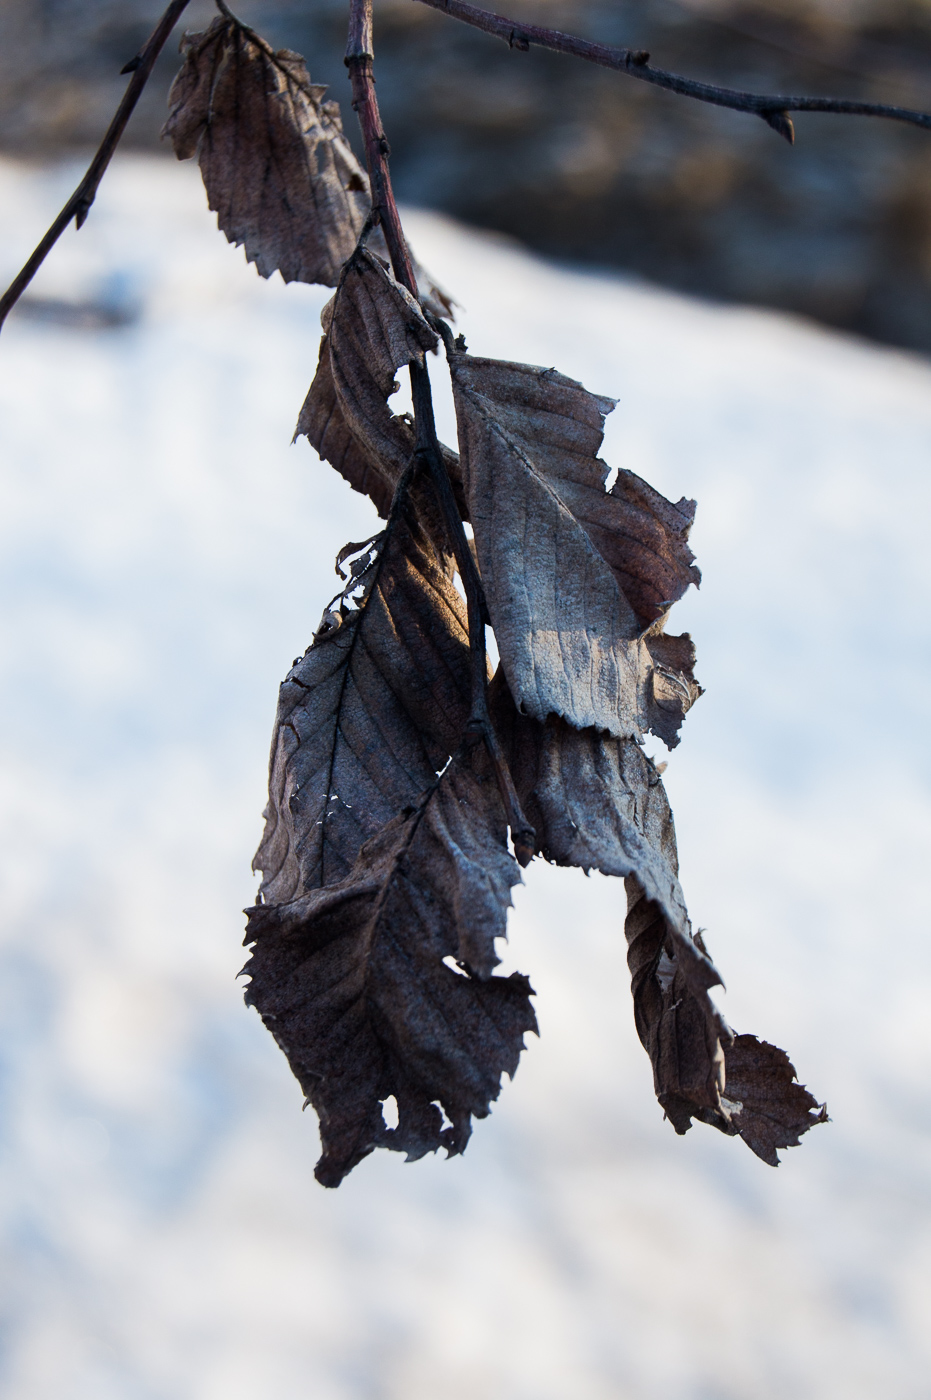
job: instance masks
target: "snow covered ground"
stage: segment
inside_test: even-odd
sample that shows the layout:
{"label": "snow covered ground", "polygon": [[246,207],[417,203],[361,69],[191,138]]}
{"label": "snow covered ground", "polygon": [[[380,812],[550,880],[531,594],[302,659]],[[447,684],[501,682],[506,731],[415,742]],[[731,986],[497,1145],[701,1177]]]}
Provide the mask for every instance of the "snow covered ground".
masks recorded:
{"label": "snow covered ground", "polygon": [[[771,1171],[742,1146],[699,1126],[679,1140],[662,1120],[631,1021],[618,885],[533,865],[518,896],[509,961],[533,976],[542,1032],[462,1159],[408,1165],[385,1152],[368,1159],[335,1194],[313,1183],[317,1132],[279,1051],[240,997],[242,906],[249,903],[276,686],[333,593],[335,550],[370,533],[371,509],[290,433],[315,363],[324,290],[263,283],[213,228],[195,168],[131,157],[117,162],[82,233],[68,233],[33,287],[38,300],[0,335],[0,567],[3,939],[0,1176],[2,1387],[9,1400],[729,1400],[924,1400],[931,1363],[931,738],[931,365],[767,314],[706,306],[632,283],[558,269],[425,213],[409,214],[416,252],[464,304],[461,325],[473,351],[550,365],[620,399],[608,426],[605,457],[700,505],[693,541],[705,582],[674,614],[695,635],[705,688],[667,772],[690,907],[728,981],[728,1019],[783,1045],[834,1118]],[[74,183],[74,167],[46,171],[0,165],[0,275],[13,272]],[[48,300],[93,302],[98,312],[71,316]]]}

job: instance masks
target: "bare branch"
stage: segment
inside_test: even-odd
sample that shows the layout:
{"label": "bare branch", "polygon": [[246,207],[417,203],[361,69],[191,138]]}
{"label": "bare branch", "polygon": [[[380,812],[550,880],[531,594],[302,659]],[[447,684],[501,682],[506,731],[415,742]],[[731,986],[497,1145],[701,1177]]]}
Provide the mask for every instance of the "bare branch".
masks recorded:
{"label": "bare branch", "polygon": [[39,269],[50,251],[73,218],[78,229],[82,227],[95,198],[99,186],[160,53],[189,0],[172,0],[140,52],[120,71],[133,74],[122,100],[102,142],[81,182],[29,259],[0,300],[0,327]]}
{"label": "bare branch", "polygon": [[794,129],[788,112],[807,111],[882,117],[931,129],[931,114],[890,105],[831,98],[758,94],[723,88],[650,67],[648,53],[603,45],[572,35],[506,18],[462,0],[419,0],[427,5],[505,41],[510,47],[526,52],[532,45],[571,55],[626,74],[664,89],[711,104],[759,116],[791,144],[794,140]]}
{"label": "bare branch", "polygon": [[360,122],[370,179],[373,215],[382,226],[396,279],[417,298],[418,292],[417,283],[393,194],[388,166],[389,146],[382,127],[375,89],[372,46],[372,0],[351,0],[349,34],[345,62],[351,81],[354,108]]}
{"label": "bare branch", "polygon": [[[435,489],[467,598],[471,661],[471,710],[466,732],[484,741],[493,764],[519,864],[526,867],[535,852],[535,832],[522,811],[513,781],[490,717],[487,700],[487,666],[484,629],[488,614],[481,583],[469,546],[436,433],[429,376],[426,366],[414,362],[409,365],[417,439],[414,453],[426,464]],[[353,103],[362,131],[371,185],[373,214],[383,228],[395,276],[414,296],[418,296],[417,283],[392,190],[388,165],[389,147],[382,128],[373,75],[372,0],[351,0],[348,44],[345,60],[352,86]]]}

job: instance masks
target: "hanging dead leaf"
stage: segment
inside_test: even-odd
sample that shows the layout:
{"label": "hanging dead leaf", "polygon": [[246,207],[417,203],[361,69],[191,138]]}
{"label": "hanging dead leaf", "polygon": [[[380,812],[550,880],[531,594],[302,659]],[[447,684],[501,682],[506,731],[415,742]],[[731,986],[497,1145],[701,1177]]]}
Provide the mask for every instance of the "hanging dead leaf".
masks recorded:
{"label": "hanging dead leaf", "polygon": [[[347,263],[335,295],[323,312],[324,334],[317,371],[301,411],[295,435],[306,435],[320,456],[331,463],[357,491],[369,495],[381,515],[387,516],[395,485],[410,461],[416,443],[409,418],[392,414],[387,401],[397,389],[396,370],[414,361],[423,363],[424,352],[437,346],[437,338],[411,294],[395,280],[385,264],[367,248],[358,248]],[[455,483],[459,475],[457,455],[444,448],[448,468]]]}
{"label": "hanging dead leaf", "polygon": [[689,671],[681,677],[669,665],[674,649],[658,644],[663,658],[658,677],[644,629],[661,627],[669,607],[699,577],[686,542],[695,503],[672,505],[628,472],[606,493],[607,466],[595,456],[602,442],[604,417],[615,405],[553,370],[456,354],[450,357],[465,490],[484,586],[505,671],[520,711],[542,721],[550,714],[561,715],[577,728],[596,727],[621,738],[639,738],[649,727],[673,744],[682,715],[700,691]]}
{"label": "hanging dead leaf", "polygon": [[264,874],[259,897],[267,904],[280,904],[347,877],[363,844],[427,788],[459,744],[469,705],[469,657],[465,610],[446,559],[437,553],[409,501],[400,501],[385,534],[366,548],[348,591],[357,594],[353,608],[343,599],[331,606],[311,647],[294,665],[281,688],[271,752],[265,832],[253,865]]}
{"label": "hanging dead leaf", "polygon": [[[320,1116],[323,1152],[315,1173],[323,1185],[334,1186],[377,1145],[404,1152],[411,1161],[444,1146],[450,1155],[463,1151],[471,1131],[471,1116],[484,1117],[499,1091],[501,1074],[515,1072],[526,1032],[537,1029],[526,977],[489,975],[497,960],[493,940],[504,935],[511,886],[520,880],[519,868],[508,851],[504,816],[494,779],[455,760],[411,811],[400,815],[363,848],[345,881],[312,891],[290,903],[250,909],[247,942],[253,943],[247,1001],[255,1005],[287,1056],[304,1092]],[[398,1109],[397,1128],[386,1128],[381,1104],[393,1095]]]}
{"label": "hanging dead leaf", "polygon": [[813,1125],[829,1121],[825,1105],[820,1105],[804,1086],[797,1082],[795,1069],[784,1052],[750,1035],[738,1035],[726,1051],[726,1092],[732,1119],[740,1135],[758,1156],[773,1166],[780,1165],[776,1149],[799,1145],[801,1136]]}
{"label": "hanging dead leaf", "polygon": [[323,101],[326,88],[311,83],[302,57],[288,51],[276,52],[233,20],[219,17],[205,32],[183,38],[184,64],[169,93],[169,117],[164,129],[180,160],[198,154],[209,203],[229,241],[245,247],[246,255],[264,278],[279,270],[284,280],[335,285],[342,265],[352,252],[370,208],[367,179],[343,133],[337,103]]}
{"label": "hanging dead leaf", "polygon": [[[495,939],[504,936],[511,889],[521,872],[508,850],[504,812],[484,749],[472,749],[450,760],[462,737],[469,706],[469,656],[464,608],[449,568],[421,524],[410,472],[397,494],[385,534],[339,553],[338,570],[353,556],[346,593],[329,606],[317,639],[283,684],[271,757],[266,831],[255,862],[264,875],[259,901],[249,913],[250,983],[247,995],[276,1037],[320,1119],[324,1150],[317,1179],[333,1186],[376,1145],[406,1152],[412,1160],[441,1146],[460,1153],[468,1140],[471,1116],[484,1116],[499,1091],[501,1073],[515,1071],[526,1031],[536,1028],[525,977],[494,978]],[[384,1124],[381,1102],[394,1095],[400,1120],[392,1131]]]}
{"label": "hanging dead leaf", "polygon": [[730,1135],[739,1133],[757,1155],[777,1166],[776,1149],[796,1145],[800,1134],[826,1117],[809,1093],[793,1082],[794,1071],[783,1052],[750,1036],[733,1036],[708,994],[721,980],[698,935],[693,935],[679,881],[674,824],[659,772],[635,741],[614,739],[591,729],[579,732],[554,716],[543,725],[517,713],[506,687],[497,678],[493,688],[495,720],[510,753],[512,771],[524,809],[535,827],[542,854],[552,862],[625,878],[629,905],[626,926],[637,1032],[652,1061],[657,1099],[678,1132],[685,1132],[695,1117]]}

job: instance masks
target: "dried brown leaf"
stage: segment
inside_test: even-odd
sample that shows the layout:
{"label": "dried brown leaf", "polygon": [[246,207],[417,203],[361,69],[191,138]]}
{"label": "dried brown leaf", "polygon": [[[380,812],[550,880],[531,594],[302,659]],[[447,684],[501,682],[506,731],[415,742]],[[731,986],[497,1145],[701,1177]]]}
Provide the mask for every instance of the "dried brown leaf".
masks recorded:
{"label": "dried brown leaf", "polygon": [[343,134],[337,103],[322,101],[326,89],[311,83],[302,57],[288,51],[274,52],[231,19],[219,18],[203,33],[186,36],[181,44],[185,62],[169,93],[169,118],[162,133],[171,139],[179,160],[198,154],[209,203],[229,241],[245,247],[246,255],[264,278],[279,270],[284,280],[335,285],[341,268],[355,246],[370,207],[367,179]]}
{"label": "dried brown leaf", "polygon": [[535,826],[542,854],[553,862],[624,878],[628,893],[626,931],[637,1031],[653,1065],[655,1095],[678,1133],[686,1131],[694,1117],[730,1135],[739,1134],[762,1159],[777,1166],[776,1149],[798,1144],[800,1134],[827,1117],[807,1091],[793,1081],[794,1071],[783,1051],[747,1035],[734,1037],[707,993],[722,981],[698,935],[693,935],[680,885],[673,819],[658,771],[634,740],[618,740],[592,730],[578,731],[553,716],[543,725],[517,714],[506,688],[496,682],[494,703],[498,727],[508,744],[514,778],[526,813]]}
{"label": "dried brown leaf", "polygon": [[741,1136],[757,1155],[772,1166],[780,1165],[776,1149],[799,1145],[801,1136],[813,1125],[829,1121],[826,1109],[797,1081],[795,1069],[785,1052],[750,1035],[738,1035],[726,1050],[726,1093],[732,1120]]}
{"label": "dried brown leaf", "polygon": [[[495,978],[495,939],[504,935],[511,888],[521,875],[507,848],[507,828],[497,788],[481,748],[449,761],[462,736],[469,705],[469,658],[464,608],[446,559],[436,552],[405,481],[383,536],[359,546],[346,591],[358,591],[358,607],[347,612],[346,595],[330,606],[316,640],[283,684],[272,748],[266,830],[255,862],[264,874],[259,903],[249,912],[248,942],[254,943],[247,996],[271,1029],[320,1119],[323,1148],[317,1179],[333,1186],[376,1145],[404,1152],[412,1159],[443,1146],[452,1154],[466,1147],[472,1116],[486,1116],[504,1071],[514,1074],[526,1031],[536,1028],[525,977]],[[380,1104],[393,1094],[400,1115],[397,1128],[387,1129]]]}
{"label": "dried brown leaf", "polygon": [[[495,938],[504,935],[511,886],[520,880],[519,868],[507,849],[506,823],[494,781],[454,761],[410,813],[400,815],[363,848],[349,877],[285,904],[251,909],[247,942],[253,942],[247,1001],[255,1005],[287,1056],[305,1094],[319,1114],[323,1152],[315,1173],[323,1185],[332,1186],[378,1145],[406,1153],[409,1161],[444,1146],[450,1155],[463,1151],[471,1131],[471,1116],[484,1117],[499,1091],[502,1072],[515,1073],[526,1032],[536,1029],[529,982],[523,976],[492,977]],[[397,1103],[398,1127],[386,1128],[381,1104],[392,1095]]]}
{"label": "dried brown leaf", "polygon": [[671,504],[628,472],[606,493],[607,467],[596,455],[602,442],[604,417],[615,405],[553,370],[455,354],[450,362],[459,431],[463,481],[485,589],[504,669],[520,711],[542,721],[556,713],[578,728],[595,727],[621,738],[639,738],[649,727],[673,744],[684,712],[700,691],[692,676],[669,669],[674,648],[663,648],[658,675],[645,629],[661,629],[669,606],[699,577],[686,542],[695,503]]}
{"label": "dried brown leaf", "polygon": [[[358,248],[347,263],[335,295],[323,312],[324,335],[317,370],[299,417],[295,435],[306,435],[322,459],[330,462],[358,492],[369,495],[381,515],[387,517],[394,489],[414,451],[414,433],[408,417],[392,414],[387,401],[397,388],[396,370],[414,361],[422,363],[425,350],[434,349],[438,341],[414,298],[393,277],[383,261],[366,248]],[[458,458],[445,448],[447,464],[454,480],[458,480]]]}
{"label": "dried brown leaf", "polygon": [[350,579],[349,589],[367,590],[355,611],[329,607],[323,628],[281,686],[271,753],[265,831],[253,866],[264,873],[260,896],[268,904],[284,903],[349,875],[363,843],[427,789],[457,747],[468,712],[469,668],[466,612],[445,559],[437,554],[409,503],[397,511],[382,539],[362,559],[364,567]]}

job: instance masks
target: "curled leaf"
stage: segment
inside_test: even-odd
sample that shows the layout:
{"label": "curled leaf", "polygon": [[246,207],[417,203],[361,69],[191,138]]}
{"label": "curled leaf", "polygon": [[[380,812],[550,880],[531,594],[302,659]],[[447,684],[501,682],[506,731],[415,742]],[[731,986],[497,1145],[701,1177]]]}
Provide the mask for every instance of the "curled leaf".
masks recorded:
{"label": "curled leaf", "polygon": [[699,936],[693,934],[679,880],[674,823],[658,770],[634,741],[613,738],[593,730],[579,731],[553,716],[543,725],[517,714],[505,687],[495,684],[495,713],[499,729],[506,738],[520,799],[537,832],[542,854],[553,862],[624,878],[629,899],[625,927],[637,1032],[652,1062],[656,1097],[678,1133],[685,1132],[695,1117],[730,1135],[740,1134],[756,1154],[776,1166],[776,1149],[798,1144],[800,1134],[827,1117],[806,1090],[793,1083],[794,1071],[783,1051],[749,1036],[734,1036],[708,994],[721,980]]}
{"label": "curled leaf", "polygon": [[229,241],[245,247],[246,255],[264,278],[279,270],[284,280],[335,285],[341,268],[355,246],[370,207],[367,179],[343,134],[338,104],[323,101],[326,88],[311,83],[301,55],[274,51],[232,19],[218,17],[206,32],[185,36],[181,46],[185,61],[169,95],[169,116],[162,134],[170,137],[179,160],[197,154],[210,205]]}
{"label": "curled leaf", "polygon": [[[383,262],[367,248],[358,248],[347,263],[335,295],[323,312],[324,334],[317,371],[300,413],[295,435],[306,435],[322,459],[329,461],[357,491],[369,495],[381,515],[387,516],[395,486],[410,460],[416,443],[409,418],[392,414],[387,401],[397,389],[396,370],[414,361],[422,363],[425,350],[434,349],[438,340],[414,298],[393,277]],[[455,478],[458,474],[458,458],[446,448],[447,462]]]}

